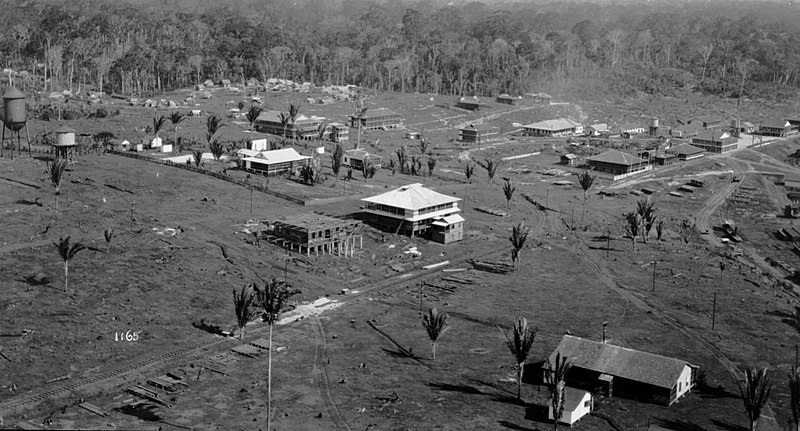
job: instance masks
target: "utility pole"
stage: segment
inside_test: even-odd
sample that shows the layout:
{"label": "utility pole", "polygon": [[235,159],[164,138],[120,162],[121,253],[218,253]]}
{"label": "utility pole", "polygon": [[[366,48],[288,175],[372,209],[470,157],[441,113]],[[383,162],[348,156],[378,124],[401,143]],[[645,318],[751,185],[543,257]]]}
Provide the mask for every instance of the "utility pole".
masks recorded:
{"label": "utility pole", "polygon": [[249,186],[250,194],[250,212],[252,215],[253,209],[253,186],[251,185]]}
{"label": "utility pole", "polygon": [[606,333],[607,321],[604,321],[602,324],[602,343],[605,344],[606,342]]}
{"label": "utility pole", "polygon": [[657,261],[658,260],[654,259],[653,264],[652,287],[652,292],[655,292],[656,274],[656,267]]}
{"label": "utility pole", "polygon": [[130,201],[130,232],[133,232],[134,212],[134,200]]}
{"label": "utility pole", "polygon": [[716,302],[717,294],[715,291],[713,295],[712,322],[712,330],[716,329],[715,328],[715,324],[716,306]]}

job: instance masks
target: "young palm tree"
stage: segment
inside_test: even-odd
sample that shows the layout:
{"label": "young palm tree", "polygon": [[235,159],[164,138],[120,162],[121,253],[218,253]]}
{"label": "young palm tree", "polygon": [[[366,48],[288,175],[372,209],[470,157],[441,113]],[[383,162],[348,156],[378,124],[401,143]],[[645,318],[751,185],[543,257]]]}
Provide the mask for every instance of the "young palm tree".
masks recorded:
{"label": "young palm tree", "polygon": [[51,182],[54,186],[56,199],[56,211],[58,211],[58,200],[60,193],[60,187],[62,178],[68,164],[66,160],[62,158],[57,159],[48,163],[48,172]]}
{"label": "young palm tree", "polygon": [[516,267],[518,261],[520,256],[521,251],[526,243],[529,232],[529,228],[525,227],[524,220],[518,224],[512,226],[512,233],[509,239],[512,245],[512,266]]}
{"label": "young palm tree", "polygon": [[745,381],[739,384],[740,393],[750,422],[750,431],[755,431],[757,427],[762,411],[768,400],[772,386],[772,383],[766,367],[761,369],[749,368],[745,370]]}
{"label": "young palm tree", "polygon": [[65,292],[69,293],[68,285],[69,261],[79,252],[86,248],[82,243],[78,242],[70,245],[70,235],[65,238],[59,238],[59,242],[53,242],[64,262],[64,268],[65,278],[64,280]]}
{"label": "young palm tree", "polygon": [[529,328],[527,320],[523,317],[518,317],[514,324],[513,329],[512,337],[509,337],[501,328],[501,331],[506,339],[508,348],[515,359],[515,364],[517,372],[517,384],[518,388],[517,399],[521,401],[521,386],[524,370],[524,365],[530,351],[536,339],[538,328]]}
{"label": "young palm tree", "polygon": [[476,164],[475,162],[467,161],[464,168],[464,171],[468,184],[471,184],[471,178],[473,177]]}
{"label": "young palm tree", "polygon": [[448,329],[444,327],[447,317],[447,313],[443,312],[440,314],[435,306],[434,308],[430,309],[428,313],[422,316],[422,323],[432,343],[432,355],[434,363],[436,359],[436,349],[438,340],[444,333]]}
{"label": "young palm tree", "polygon": [[507,209],[510,213],[510,203],[513,197],[516,187],[514,186],[509,178],[503,178],[505,182],[503,186],[503,190],[505,197],[507,201]]}
{"label": "young palm tree", "polygon": [[235,288],[233,289],[234,307],[239,329],[239,339],[242,340],[244,336],[245,328],[246,324],[253,318],[255,313],[252,307],[255,297],[252,287],[249,285],[245,285],[238,292]]}
{"label": "young palm tree", "polygon": [[636,211],[642,226],[644,229],[644,233],[643,238],[645,243],[647,243],[649,233],[656,221],[657,217],[657,212],[653,203],[648,199],[642,199],[637,202],[637,209]]}
{"label": "young palm tree", "polygon": [[493,179],[500,164],[500,160],[493,157],[489,157],[483,162],[477,161],[478,164],[487,171],[488,178],[490,183],[493,183]]}
{"label": "young palm tree", "polygon": [[558,421],[563,413],[565,402],[565,397],[566,375],[572,366],[573,361],[568,361],[568,357],[562,357],[558,352],[555,364],[549,363],[549,359],[547,365],[549,369],[546,376],[546,383],[550,392],[551,404],[554,420],[554,430],[557,431],[558,425]]}
{"label": "young palm tree", "polygon": [[429,176],[433,177],[433,173],[437,163],[436,159],[432,157],[431,157],[427,159],[427,164],[429,172]]}
{"label": "young palm tree", "polygon": [[257,304],[259,304],[263,311],[264,320],[269,324],[269,344],[268,367],[268,425],[267,429],[271,431],[271,381],[273,328],[290,297],[298,292],[294,291],[290,291],[289,286],[284,282],[273,278],[265,284],[262,290],[253,284]]}
{"label": "young palm tree", "polygon": [[153,127],[152,127],[154,135],[155,135],[155,139],[160,139],[159,136],[160,131],[163,127],[166,121],[166,117],[162,115],[163,116],[157,117],[159,118],[153,117]]}
{"label": "young palm tree", "polygon": [[420,152],[423,157],[426,153],[429,145],[429,141],[425,138],[421,138],[419,143],[420,151]]}
{"label": "young palm tree", "polygon": [[[359,149],[360,145],[360,140],[362,132],[362,120],[368,109],[367,104],[366,106],[367,97],[363,95],[359,95],[354,102],[354,111],[353,118],[357,120],[358,124],[358,134],[355,146],[355,149]],[[403,168],[401,165],[401,173]]]}
{"label": "young palm tree", "polygon": [[280,113],[279,114],[279,119],[282,125],[283,129],[283,137],[285,138],[287,135],[287,127],[290,121],[290,117],[288,113],[282,112]]}
{"label": "young palm tree", "polygon": [[[174,134],[174,143],[177,147],[178,143],[178,139],[177,136],[179,123],[183,121],[188,117],[184,114],[178,111],[170,113],[169,120],[173,126]],[[178,148],[175,149],[178,150]]]}
{"label": "young palm tree", "polygon": [[200,166],[202,162],[203,151],[201,150],[196,150],[192,153],[195,164],[196,167],[200,167]]}
{"label": "young palm tree", "polygon": [[106,254],[108,254],[110,250],[110,246],[111,242],[115,235],[114,233],[114,229],[113,227],[104,230],[104,237],[107,244]]}
{"label": "young palm tree", "polygon": [[790,391],[790,405],[795,431],[800,431],[800,368],[794,368],[790,374],[788,384]]}
{"label": "young palm tree", "polygon": [[578,180],[580,185],[583,190],[583,210],[582,223],[584,219],[586,212],[586,203],[588,196],[588,192],[593,185],[597,175],[591,175],[588,170],[584,170],[583,172],[578,174]]}
{"label": "young palm tree", "polygon": [[293,138],[297,140],[297,130],[295,126],[295,123],[300,113],[300,106],[290,102],[288,116],[290,121],[292,125],[293,134]]}
{"label": "young palm tree", "polygon": [[636,238],[639,236],[641,224],[641,220],[638,214],[634,212],[630,212],[623,214],[626,222],[626,233],[630,236],[632,240],[633,250],[636,251]]}
{"label": "young palm tree", "polygon": [[262,108],[255,105],[251,105],[248,110],[246,114],[246,118],[250,124],[250,126],[251,132],[254,128],[254,123],[258,117],[262,112]]}

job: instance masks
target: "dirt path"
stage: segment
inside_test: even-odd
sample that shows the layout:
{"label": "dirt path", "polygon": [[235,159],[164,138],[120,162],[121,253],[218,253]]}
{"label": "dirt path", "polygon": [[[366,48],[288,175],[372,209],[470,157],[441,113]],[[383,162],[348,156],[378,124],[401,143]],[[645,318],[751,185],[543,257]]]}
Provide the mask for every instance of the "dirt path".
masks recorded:
{"label": "dirt path", "polygon": [[0,247],[0,254],[21,250],[29,248],[46,246],[52,244],[52,240],[38,240],[40,241],[27,242],[25,243],[11,244]]}
{"label": "dirt path", "polygon": [[352,431],[346,421],[342,416],[340,411],[331,393],[326,364],[322,361],[327,359],[327,341],[321,321],[318,317],[314,319],[316,324],[316,332],[319,337],[319,342],[316,344],[314,362],[314,367],[312,372],[326,409],[336,430],[343,430]]}

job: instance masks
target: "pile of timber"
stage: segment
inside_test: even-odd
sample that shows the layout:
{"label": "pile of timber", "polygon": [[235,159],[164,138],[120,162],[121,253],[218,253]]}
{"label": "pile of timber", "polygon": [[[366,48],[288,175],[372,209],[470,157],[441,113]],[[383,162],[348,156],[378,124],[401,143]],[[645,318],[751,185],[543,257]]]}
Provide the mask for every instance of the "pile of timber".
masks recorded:
{"label": "pile of timber", "polygon": [[505,274],[511,271],[512,267],[508,264],[499,262],[477,261],[471,261],[469,262],[473,267],[474,269],[489,272],[500,274]]}
{"label": "pile of timber", "polygon": [[476,207],[475,209],[478,211],[492,215],[502,217],[506,217],[508,216],[507,212],[495,208],[483,207]]}

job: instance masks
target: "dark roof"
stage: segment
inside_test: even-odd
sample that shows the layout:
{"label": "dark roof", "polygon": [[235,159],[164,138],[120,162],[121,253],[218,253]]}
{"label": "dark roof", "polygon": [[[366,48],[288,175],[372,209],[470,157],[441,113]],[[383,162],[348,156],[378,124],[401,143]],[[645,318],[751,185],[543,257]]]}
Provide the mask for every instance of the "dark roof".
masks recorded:
{"label": "dark roof", "polygon": [[732,138],[729,132],[716,129],[709,129],[705,130],[691,139],[696,140],[718,142],[722,142],[731,138]]}
{"label": "dark roof", "polygon": [[694,146],[689,144],[681,144],[666,150],[672,153],[678,155],[692,155],[704,152],[706,150]]}
{"label": "dark roof", "polygon": [[707,116],[701,116],[696,118],[692,120],[692,123],[696,122],[705,123],[720,123],[722,120],[716,117],[709,115],[705,115]]}
{"label": "dark roof", "polygon": [[622,151],[612,149],[596,156],[590,157],[586,160],[591,161],[602,162],[621,165],[625,165],[629,166],[640,163],[646,163],[646,160],[621,152]]}
{"label": "dark roof", "polygon": [[461,128],[461,130],[465,130],[472,129],[478,131],[493,131],[498,129],[498,128],[489,124],[470,124],[466,126]]}
{"label": "dark roof", "polygon": [[17,99],[24,98],[26,97],[24,93],[23,93],[18,89],[14,87],[10,87],[2,97],[4,99]]}
{"label": "dark roof", "polygon": [[555,362],[557,353],[573,362],[573,367],[586,369],[634,381],[648,384],[658,387],[670,389],[676,385],[678,379],[686,366],[693,367],[688,362],[677,359],[598,342],[568,335],[565,335],[556,349],[549,358],[551,364]]}
{"label": "dark roof", "polygon": [[688,132],[697,131],[702,129],[702,125],[697,123],[692,123],[690,124],[686,124],[678,126],[673,129],[673,131],[677,131]]}
{"label": "dark roof", "polygon": [[760,125],[761,127],[780,128],[785,128],[789,126],[787,120],[784,120],[776,118],[771,118],[763,121]]}

